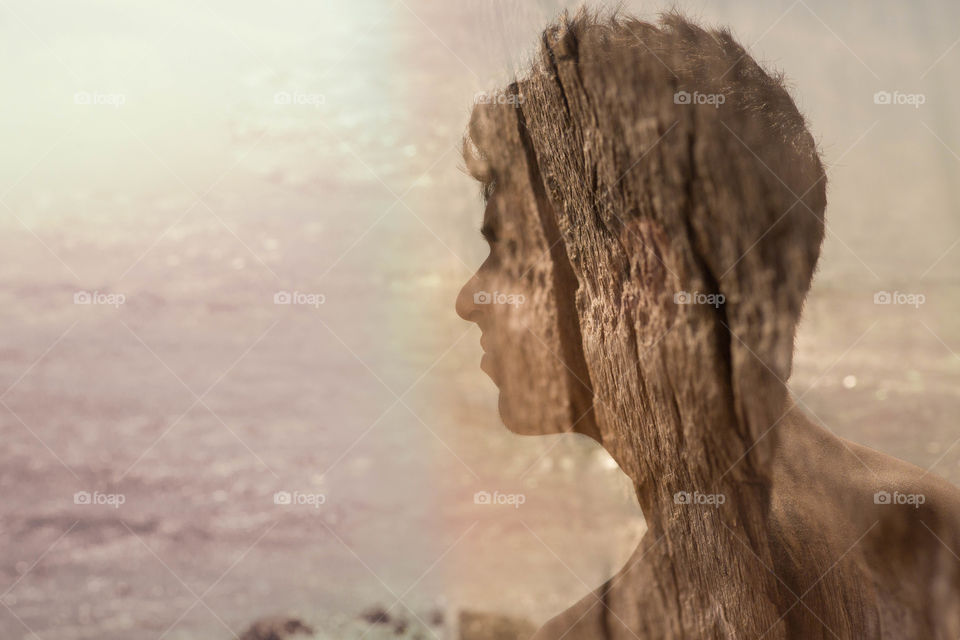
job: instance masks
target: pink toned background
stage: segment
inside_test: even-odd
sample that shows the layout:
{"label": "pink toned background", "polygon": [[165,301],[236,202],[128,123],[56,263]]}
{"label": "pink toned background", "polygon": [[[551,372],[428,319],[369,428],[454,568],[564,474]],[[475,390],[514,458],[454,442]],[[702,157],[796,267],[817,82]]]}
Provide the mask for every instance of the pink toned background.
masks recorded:
{"label": "pink toned background", "polygon": [[[0,87],[3,97],[0,168],[0,319],[0,636],[7,638],[230,638],[258,615],[289,612],[323,625],[375,604],[422,612],[466,605],[544,620],[607,578],[621,565],[645,529],[625,479],[598,448],[573,437],[520,438],[505,431],[496,418],[496,390],[479,369],[478,331],[455,317],[452,302],[461,283],[483,259],[479,200],[456,152],[475,92],[500,85],[532,54],[528,47],[562,2],[370,0],[307,2],[0,2]],[[960,133],[955,115],[960,109],[960,7],[950,2],[681,2],[678,6],[710,23],[729,24],[758,60],[785,70],[829,164],[828,240],[802,328],[792,387],[812,413],[836,433],[890,452],[960,483],[960,324]],[[872,304],[878,290],[924,294],[921,307]],[[473,504],[479,490],[524,495],[521,508]],[[321,507],[274,504],[278,490],[324,495]],[[923,106],[874,104],[877,90],[924,95]],[[323,295],[320,306],[273,304],[278,290]],[[121,306],[73,304],[77,291],[122,294]],[[120,507],[74,503],[77,491],[123,495]],[[628,8],[650,17],[656,5],[626,3]]]}

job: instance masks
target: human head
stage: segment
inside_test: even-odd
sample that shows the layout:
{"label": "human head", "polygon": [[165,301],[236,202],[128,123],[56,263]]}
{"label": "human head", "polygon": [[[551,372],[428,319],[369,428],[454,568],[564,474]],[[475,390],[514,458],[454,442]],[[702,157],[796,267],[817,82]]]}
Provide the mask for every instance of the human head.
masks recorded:
{"label": "human head", "polygon": [[[497,99],[475,106],[464,148],[468,170],[483,183],[492,235],[491,255],[458,297],[458,312],[483,328],[488,368],[500,389],[502,418],[512,430],[529,433],[578,430],[596,437],[632,475],[670,472],[679,465],[699,467],[718,448],[731,458],[750,450],[746,466],[761,464],[774,439],[750,448],[783,410],[796,328],[822,243],[826,200],[824,171],[811,135],[780,77],[764,72],[726,30],[705,30],[675,13],[664,14],[657,25],[618,15],[607,17],[586,11],[563,17],[544,31],[538,61]],[[474,304],[475,293],[494,290],[525,295],[525,305]],[[734,441],[712,429],[707,423],[733,425]]]}

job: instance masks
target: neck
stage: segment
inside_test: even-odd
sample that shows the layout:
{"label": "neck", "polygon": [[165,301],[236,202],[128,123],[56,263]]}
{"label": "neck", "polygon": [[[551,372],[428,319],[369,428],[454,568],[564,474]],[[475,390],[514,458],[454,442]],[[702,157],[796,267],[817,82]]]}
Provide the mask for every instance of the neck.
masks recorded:
{"label": "neck", "polygon": [[[674,603],[697,602],[697,607],[678,607],[668,613],[690,637],[718,638],[741,637],[783,637],[779,627],[778,584],[767,568],[773,565],[768,526],[771,484],[763,449],[757,451],[731,435],[750,433],[738,420],[732,407],[716,416],[712,428],[691,430],[665,421],[648,420],[635,431],[646,442],[657,446],[626,446],[610,437],[603,443],[632,478],[649,530],[635,557],[644,556],[649,569],[642,578],[653,583],[649,586],[675,595]],[[668,438],[668,434],[680,434],[698,432],[700,439]]]}

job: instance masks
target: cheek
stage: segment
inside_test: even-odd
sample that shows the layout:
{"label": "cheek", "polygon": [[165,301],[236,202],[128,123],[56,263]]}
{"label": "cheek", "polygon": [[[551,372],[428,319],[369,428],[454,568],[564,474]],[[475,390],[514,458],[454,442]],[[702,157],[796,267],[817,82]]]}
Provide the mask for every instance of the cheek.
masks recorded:
{"label": "cheek", "polygon": [[489,354],[485,365],[493,370],[492,376],[500,390],[500,413],[505,425],[517,433],[530,434],[555,433],[570,430],[573,411],[569,380],[562,356],[563,350],[557,326],[558,316],[549,276],[550,260],[545,260],[542,265],[533,260],[517,264],[519,269],[500,269],[489,281],[490,304],[485,309],[487,323],[483,336]]}
{"label": "cheek", "polygon": [[[522,244],[505,239],[494,244],[490,256],[478,273],[485,298],[485,313],[492,340],[499,344],[499,354],[523,354],[527,366],[533,363],[535,353],[537,364],[543,357],[552,358],[551,352],[560,351],[557,343],[558,311],[553,287],[552,266],[548,251],[534,254],[521,250]],[[543,342],[549,349],[530,349]]]}
{"label": "cheek", "polygon": [[548,258],[544,261],[545,256],[525,255],[521,250],[521,244],[515,240],[505,239],[492,245],[490,254],[477,273],[483,289],[491,293],[495,307],[506,306],[511,308],[510,316],[530,307],[525,303],[535,299],[543,300],[552,297],[549,288],[550,281],[546,276]]}
{"label": "cheek", "polygon": [[497,240],[492,246],[490,255],[478,273],[480,284],[487,297],[482,308],[484,343],[487,352],[486,365],[500,390],[500,411],[505,424],[518,433],[553,433],[571,430],[573,413],[578,417],[584,412],[576,403],[566,363],[554,282],[556,271],[550,243],[541,225],[539,211],[530,207],[534,200],[531,193],[511,199],[505,196],[511,191],[504,190],[493,205],[496,209],[491,217],[496,220]]}

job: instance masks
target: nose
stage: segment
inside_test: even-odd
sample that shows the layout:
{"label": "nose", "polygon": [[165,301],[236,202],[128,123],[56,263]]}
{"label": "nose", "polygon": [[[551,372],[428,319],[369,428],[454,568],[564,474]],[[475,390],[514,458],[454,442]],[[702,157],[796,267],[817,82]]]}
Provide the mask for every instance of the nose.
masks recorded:
{"label": "nose", "polygon": [[479,316],[481,311],[475,300],[475,293],[480,290],[480,283],[479,278],[475,273],[464,285],[461,289],[456,299],[456,311],[459,316],[465,320],[479,323]]}

